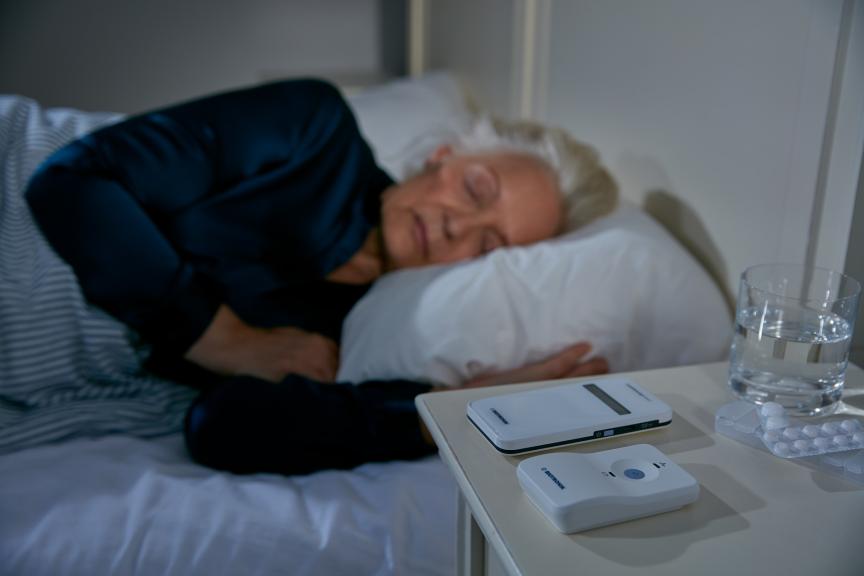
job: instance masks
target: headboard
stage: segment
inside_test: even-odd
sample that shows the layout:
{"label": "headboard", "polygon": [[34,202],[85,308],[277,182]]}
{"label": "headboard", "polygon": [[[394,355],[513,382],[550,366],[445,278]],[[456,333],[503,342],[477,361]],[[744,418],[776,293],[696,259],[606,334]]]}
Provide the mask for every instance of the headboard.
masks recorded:
{"label": "headboard", "polygon": [[635,201],[663,224],[699,259],[732,300],[740,273],[751,264],[769,261],[807,262],[842,270],[846,259],[864,138],[864,5],[853,0],[807,1],[772,0],[756,4],[744,0],[694,4],[686,0],[622,4],[590,0],[434,0],[411,0],[412,50],[409,60],[415,73],[445,67],[461,76],[482,106],[504,116],[529,118],[561,125],[597,148],[620,182],[623,196]]}

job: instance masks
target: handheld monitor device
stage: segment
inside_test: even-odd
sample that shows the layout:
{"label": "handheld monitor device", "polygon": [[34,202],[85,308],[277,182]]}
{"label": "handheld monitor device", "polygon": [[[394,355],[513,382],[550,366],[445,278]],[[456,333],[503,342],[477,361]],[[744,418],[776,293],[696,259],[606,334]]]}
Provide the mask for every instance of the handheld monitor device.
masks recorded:
{"label": "handheld monitor device", "polygon": [[673,413],[669,406],[635,383],[624,379],[605,379],[594,382],[579,382],[489,397],[468,402],[467,417],[499,451],[510,454],[526,452],[566,444],[600,439],[669,425]]}
{"label": "handheld monitor device", "polygon": [[699,496],[699,484],[693,477],[654,447],[645,443],[591,454],[580,454],[564,452],[550,453],[528,458],[520,463],[517,469],[518,480],[531,501],[561,532],[571,533],[673,510],[694,502]]}

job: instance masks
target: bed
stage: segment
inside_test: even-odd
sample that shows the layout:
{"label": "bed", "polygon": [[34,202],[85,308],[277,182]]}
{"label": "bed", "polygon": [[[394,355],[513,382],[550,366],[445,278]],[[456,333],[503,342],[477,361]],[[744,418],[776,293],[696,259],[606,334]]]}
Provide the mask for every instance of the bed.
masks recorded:
{"label": "bed", "polygon": [[[455,562],[456,488],[437,456],[410,462],[368,464],[351,471],[325,471],[297,478],[268,475],[237,476],[213,471],[191,463],[185,452],[176,415],[160,414],[161,428],[148,430],[112,425],[2,454],[0,461],[0,573],[34,575],[75,574],[453,574]],[[346,318],[339,378],[346,381],[400,376],[451,384],[491,369],[503,369],[536,359],[584,337],[609,359],[613,372],[718,360],[726,356],[731,329],[729,309],[722,293],[697,261],[670,235],[637,206],[624,202],[616,212],[584,229],[540,245],[494,252],[480,262],[399,272],[380,281]],[[395,81],[350,95],[349,100],[380,162],[398,178],[425,154],[476,116],[455,77],[442,73]],[[0,244],[28,221],[19,193],[42,157],[68,139],[116,119],[118,115],[45,108],[22,96],[0,98],[0,139],[4,193],[0,197]],[[17,261],[0,268],[0,301],[19,308],[26,304],[30,283],[10,275],[8,268],[47,250],[38,237],[27,237],[39,246],[16,246]],[[7,329],[0,351],[0,394],[13,377],[8,368],[15,346]]]}

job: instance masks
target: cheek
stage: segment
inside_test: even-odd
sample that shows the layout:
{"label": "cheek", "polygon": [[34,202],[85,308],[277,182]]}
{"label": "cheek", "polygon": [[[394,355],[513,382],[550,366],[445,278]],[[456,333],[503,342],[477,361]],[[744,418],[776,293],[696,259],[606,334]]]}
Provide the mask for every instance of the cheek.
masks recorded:
{"label": "cheek", "polygon": [[394,243],[398,243],[400,236],[400,228],[401,214],[402,210],[396,207],[389,206],[382,209],[381,222],[381,231],[385,249],[389,250]]}
{"label": "cheek", "polygon": [[515,244],[521,245],[530,244],[554,237],[559,231],[563,214],[563,208],[557,190],[553,190],[547,194],[526,197],[529,199],[520,204],[514,203],[506,217],[511,225],[511,241]]}
{"label": "cheek", "polygon": [[414,256],[412,232],[410,226],[413,220],[409,211],[396,207],[387,207],[382,210],[381,229],[382,247],[385,259],[389,268],[403,268],[416,264],[411,260]]}
{"label": "cheek", "polygon": [[431,256],[432,263],[439,264],[452,263],[464,261],[476,258],[479,254],[480,241],[472,237],[467,237],[458,242],[448,244],[442,249]]}
{"label": "cheek", "polygon": [[425,192],[424,201],[434,203],[440,205],[460,205],[465,203],[467,198],[464,186],[462,182],[462,172],[455,167],[448,164],[440,169],[434,176]]}

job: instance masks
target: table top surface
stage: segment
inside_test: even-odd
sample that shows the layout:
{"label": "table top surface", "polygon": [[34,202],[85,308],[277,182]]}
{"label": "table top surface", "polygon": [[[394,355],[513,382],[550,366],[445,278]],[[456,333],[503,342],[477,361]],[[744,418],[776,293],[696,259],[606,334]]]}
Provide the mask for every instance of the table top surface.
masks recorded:
{"label": "table top surface", "polygon": [[[466,418],[466,402],[489,395],[563,383],[558,381],[427,394],[418,397],[418,407],[478,524],[506,567],[515,574],[637,574],[641,576],[679,574],[739,574],[864,575],[864,548],[861,531],[864,526],[864,487],[743,444],[713,431],[715,410],[734,399],[727,388],[727,363],[711,364],[610,375],[616,378],[626,377],[648,389],[673,408],[674,414],[670,427],[562,448],[557,451],[591,452],[642,443],[653,444],[698,480],[701,490],[698,501],[676,511],[569,535],[560,534],[528,499],[517,481],[516,468],[520,461],[541,452],[512,457],[499,453]],[[841,412],[864,418],[864,371],[850,364]]]}

